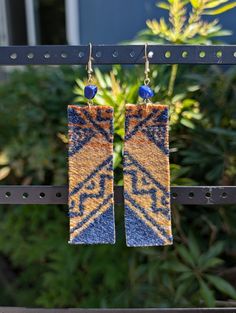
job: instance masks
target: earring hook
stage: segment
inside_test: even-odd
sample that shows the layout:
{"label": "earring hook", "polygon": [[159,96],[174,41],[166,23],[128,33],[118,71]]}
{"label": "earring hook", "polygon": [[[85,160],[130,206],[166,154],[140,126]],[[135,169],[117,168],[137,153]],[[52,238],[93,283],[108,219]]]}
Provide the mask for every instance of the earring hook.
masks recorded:
{"label": "earring hook", "polygon": [[93,73],[92,62],[94,60],[92,56],[92,45],[93,44],[89,43],[89,51],[87,67],[88,79],[88,84],[84,89],[84,96],[88,99],[87,103],[89,107],[93,104],[93,100],[92,100],[95,96],[97,92],[97,86],[92,84],[93,79],[92,74]]}
{"label": "earring hook", "polygon": [[144,70],[145,76],[144,83],[145,85],[149,85],[150,81],[149,75],[150,69],[149,64],[148,49],[148,43],[145,43],[144,51],[145,65],[145,72]]}
{"label": "earring hook", "polygon": [[88,82],[91,83],[92,81],[92,72],[93,74],[92,61],[94,60],[92,56],[92,45],[93,44],[89,43],[89,55],[87,67],[88,78]]}
{"label": "earring hook", "polygon": [[149,75],[150,69],[149,64],[148,49],[148,45],[149,44],[145,43],[144,50],[144,57],[143,57],[145,60],[145,71],[144,69],[145,76],[144,81],[144,85],[140,86],[139,91],[139,95],[142,99],[143,98],[144,103],[146,106],[149,102],[150,104],[150,97],[151,99],[154,95],[154,94],[153,90],[149,87],[150,80]]}

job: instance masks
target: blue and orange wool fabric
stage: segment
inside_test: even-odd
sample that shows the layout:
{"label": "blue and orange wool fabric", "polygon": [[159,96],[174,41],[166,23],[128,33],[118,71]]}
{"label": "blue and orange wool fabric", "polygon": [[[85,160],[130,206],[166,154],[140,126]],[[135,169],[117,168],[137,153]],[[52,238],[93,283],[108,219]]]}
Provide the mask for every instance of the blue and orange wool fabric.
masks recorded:
{"label": "blue and orange wool fabric", "polygon": [[170,197],[169,151],[168,124],[168,107],[163,105],[155,104],[147,104],[139,105],[127,104],[126,111],[124,155],[124,190],[126,241],[128,246],[159,246],[172,244]]}
{"label": "blue and orange wool fabric", "polygon": [[108,106],[86,106],[68,105],[68,112],[69,142],[69,206],[70,228],[70,244],[113,244],[115,241],[114,216],[113,189],[113,109]]}

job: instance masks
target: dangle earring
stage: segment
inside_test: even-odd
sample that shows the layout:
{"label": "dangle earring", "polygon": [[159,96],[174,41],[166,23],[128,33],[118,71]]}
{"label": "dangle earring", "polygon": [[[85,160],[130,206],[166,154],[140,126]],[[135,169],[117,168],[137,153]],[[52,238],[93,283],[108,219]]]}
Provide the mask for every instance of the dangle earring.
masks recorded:
{"label": "dangle earring", "polygon": [[70,244],[115,244],[114,207],[113,184],[113,108],[109,106],[101,106],[93,105],[93,99],[97,92],[97,86],[92,83],[93,79],[92,75],[93,71],[92,64],[92,45],[89,43],[89,55],[87,68],[88,76],[88,84],[84,89],[84,95],[88,100],[86,106],[74,105],[68,105],[68,112],[69,146],[68,150],[69,164],[69,196],[68,200],[70,224]]}
{"label": "dangle earring", "polygon": [[125,219],[126,239],[127,245],[131,247],[140,246],[159,246],[172,244],[170,197],[169,146],[168,123],[168,106],[159,104],[152,104],[149,99],[154,96],[154,92],[149,86],[150,81],[149,74],[149,61],[147,47],[145,43],[144,55],[145,61],[145,75],[144,84],[139,89],[139,96],[143,99],[141,104],[126,104],[125,124],[124,163],[124,189]]}

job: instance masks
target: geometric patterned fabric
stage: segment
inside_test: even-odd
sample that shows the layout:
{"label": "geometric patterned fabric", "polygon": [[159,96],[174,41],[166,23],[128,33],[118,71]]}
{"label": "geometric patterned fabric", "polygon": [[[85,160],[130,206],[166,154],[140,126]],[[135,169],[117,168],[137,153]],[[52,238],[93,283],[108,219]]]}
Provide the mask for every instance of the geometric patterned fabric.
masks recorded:
{"label": "geometric patterned fabric", "polygon": [[140,105],[126,104],[125,129],[124,158],[124,189],[126,241],[129,247],[141,246],[159,246],[172,244],[171,218],[170,201],[170,180],[169,157],[168,111],[168,107],[163,105],[155,104],[146,104]]}
{"label": "geometric patterned fabric", "polygon": [[70,239],[69,243],[74,244],[115,244],[115,238],[114,211],[113,188],[113,108],[108,106],[89,106],[68,105],[68,121],[69,143],[68,151],[69,163],[69,196],[68,201],[69,207],[70,229]]}

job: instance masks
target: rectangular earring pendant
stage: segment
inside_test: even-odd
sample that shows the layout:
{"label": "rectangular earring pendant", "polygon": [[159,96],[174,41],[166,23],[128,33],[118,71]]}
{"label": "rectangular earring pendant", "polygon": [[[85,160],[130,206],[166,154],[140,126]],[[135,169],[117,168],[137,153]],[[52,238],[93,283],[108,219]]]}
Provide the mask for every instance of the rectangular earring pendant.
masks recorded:
{"label": "rectangular earring pendant", "polygon": [[133,247],[138,246],[160,246],[172,244],[171,218],[170,201],[170,181],[169,158],[168,110],[168,106],[156,104],[148,104],[138,105],[126,104],[125,129],[124,160],[124,191],[125,213],[125,220],[126,238],[127,246]]}
{"label": "rectangular earring pendant", "polygon": [[113,185],[113,108],[108,106],[86,106],[68,105],[69,146],[68,157],[69,155],[69,196],[68,201],[69,207],[70,229],[70,239],[69,243],[74,244],[115,244],[114,208]]}

